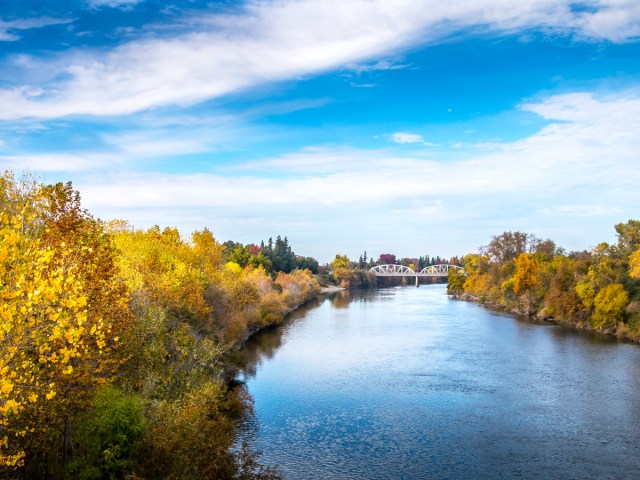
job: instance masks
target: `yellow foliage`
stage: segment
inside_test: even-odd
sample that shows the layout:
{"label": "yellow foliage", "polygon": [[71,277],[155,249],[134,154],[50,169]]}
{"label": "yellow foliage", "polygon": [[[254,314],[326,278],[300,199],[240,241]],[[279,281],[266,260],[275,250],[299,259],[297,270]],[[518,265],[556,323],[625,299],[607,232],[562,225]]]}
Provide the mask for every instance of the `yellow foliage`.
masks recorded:
{"label": "yellow foliage", "polygon": [[225,265],[225,271],[231,274],[236,276],[240,276],[242,273],[242,267],[238,264],[234,262],[227,262]]}
{"label": "yellow foliage", "polygon": [[629,273],[631,277],[636,279],[640,278],[640,249],[637,249],[631,256],[629,260],[629,265],[630,269]]}
{"label": "yellow foliage", "polygon": [[291,309],[307,301],[319,292],[319,285],[309,270],[295,270],[290,273],[279,273],[276,279],[276,284],[282,288],[283,296],[285,302]]}
{"label": "yellow foliage", "polygon": [[[210,279],[206,276],[214,274],[208,266],[204,271],[200,268],[203,262],[207,262],[206,252],[203,252],[204,259],[196,257],[193,247],[181,239],[178,230],[167,228],[161,232],[158,226],[147,230],[120,229],[114,236],[115,243],[119,251],[118,262],[122,277],[132,293],[134,301],[141,305],[152,304],[164,307],[174,311],[182,311],[193,317],[206,317],[210,310],[204,299],[203,291]],[[211,255],[217,255],[214,251]]]}
{"label": "yellow foliage", "polygon": [[338,254],[331,263],[332,268],[334,271],[340,269],[349,269],[350,267],[350,262],[349,258],[345,255],[340,255]]}
{"label": "yellow foliage", "polygon": [[602,288],[599,293],[595,296],[594,303],[594,313],[591,319],[592,325],[597,328],[604,328],[615,324],[623,319],[624,315],[625,309],[629,302],[629,295],[622,284],[609,284]]}
{"label": "yellow foliage", "polygon": [[123,290],[113,284],[112,249],[99,223],[90,218],[79,207],[79,199],[69,185],[43,186],[33,182],[18,182],[8,173],[0,178],[0,195],[2,210],[0,217],[0,335],[2,339],[0,350],[0,433],[3,439],[0,445],[0,466],[11,467],[21,466],[29,449],[37,448],[62,417],[69,418],[89,397],[93,388],[116,362],[111,353],[118,343],[108,336],[108,329],[119,330],[125,327],[127,316]]}
{"label": "yellow foliage", "polygon": [[526,253],[522,253],[514,260],[516,271],[513,278],[513,291],[516,295],[520,295],[526,291],[530,290],[537,284],[539,268],[538,263],[533,255]]}

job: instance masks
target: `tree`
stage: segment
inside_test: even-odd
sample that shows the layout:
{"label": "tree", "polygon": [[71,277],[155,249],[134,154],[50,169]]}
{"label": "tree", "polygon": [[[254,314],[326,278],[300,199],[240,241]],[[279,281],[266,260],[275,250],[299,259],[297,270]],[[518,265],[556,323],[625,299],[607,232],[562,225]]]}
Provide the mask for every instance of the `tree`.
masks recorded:
{"label": "tree", "polygon": [[629,297],[627,292],[621,284],[609,284],[602,288],[599,293],[595,296],[594,303],[594,313],[591,319],[592,325],[596,328],[604,328],[610,326],[615,326],[616,322],[622,321],[625,313],[625,309],[629,302]]}
{"label": "tree", "polygon": [[514,282],[513,286],[513,290],[516,295],[520,295],[526,291],[531,290],[536,284],[538,280],[538,269],[539,271],[538,263],[531,254],[523,253],[515,259],[515,265],[516,271],[513,278]]}
{"label": "tree", "polygon": [[349,258],[345,255],[343,255],[337,254],[334,259],[331,263],[332,269],[335,271],[339,269],[349,269],[350,267],[350,262]]}
{"label": "tree", "polygon": [[319,266],[318,261],[311,257],[307,257],[297,256],[296,261],[297,268],[301,270],[306,270],[304,269],[310,270],[313,274],[317,274],[319,270]]}
{"label": "tree", "polygon": [[558,319],[568,320],[568,321],[576,319],[580,316],[586,319],[584,313],[584,307],[576,290],[576,260],[560,255],[552,260],[548,270],[549,278],[549,287],[544,299],[544,303],[547,313]]}
{"label": "tree", "polygon": [[548,239],[543,241],[537,242],[533,247],[533,252],[540,258],[544,260],[550,260],[555,256],[558,251],[556,244],[552,240]]}
{"label": "tree", "polygon": [[265,256],[261,251],[256,255],[251,257],[249,261],[249,265],[254,268],[263,268],[265,272],[269,273],[273,273],[273,267],[270,259]]}
{"label": "tree", "polygon": [[396,261],[396,256],[393,254],[381,254],[379,257],[379,262],[382,264],[396,264],[397,260]]}
{"label": "tree", "polygon": [[227,261],[235,263],[239,265],[243,268],[248,265],[251,261],[252,255],[248,247],[245,247],[241,244],[237,244],[232,251],[228,255]]}
{"label": "tree", "polygon": [[254,244],[250,244],[245,248],[247,248],[252,256],[257,256],[260,252],[260,247]]}
{"label": "tree", "polygon": [[627,255],[640,248],[640,221],[636,220],[630,220],[624,224],[623,223],[617,224],[614,227],[618,236],[618,247],[623,254]]}
{"label": "tree", "polygon": [[490,243],[486,246],[481,248],[481,252],[489,257],[490,261],[500,264],[516,258],[521,254],[529,251],[536,243],[535,236],[525,233],[517,231],[513,232],[509,231],[493,237]]}
{"label": "tree", "polygon": [[296,257],[289,244],[286,235],[283,240],[279,235],[274,243],[270,237],[267,247],[261,249],[262,253],[270,260],[275,272],[283,272],[288,273],[296,268]]}
{"label": "tree", "polygon": [[363,269],[363,270],[367,268],[367,253],[365,250],[364,253],[359,257],[358,264],[358,268]]}
{"label": "tree", "polygon": [[69,467],[70,473],[77,478],[113,479],[124,478],[133,466],[135,457],[138,451],[146,427],[143,415],[143,406],[141,400],[136,396],[126,396],[119,390],[112,386],[104,386],[97,393],[93,401],[93,409],[87,412],[75,428],[74,437],[80,450]]}
{"label": "tree", "polygon": [[640,277],[640,248],[631,255],[629,262],[629,274],[632,278],[639,279]]}
{"label": "tree", "polygon": [[110,378],[120,361],[113,351],[118,346],[120,337],[128,328],[129,315],[126,300],[126,291],[117,280],[114,248],[102,225],[80,207],[80,198],[69,183],[44,186],[32,181],[17,182],[11,174],[5,173],[0,180],[0,197],[3,203],[0,218],[0,381],[0,466],[13,467],[22,465],[27,455],[49,450],[53,433],[60,429],[63,436],[63,456],[67,439],[67,425],[86,406],[96,387]]}
{"label": "tree", "polygon": [[212,278],[215,274],[215,272],[219,271],[223,262],[224,252],[224,248],[214,237],[212,233],[209,229],[205,228],[201,231],[194,231],[191,236],[192,247],[191,252],[192,256],[192,260],[194,267],[200,269],[208,278]]}
{"label": "tree", "polygon": [[448,272],[448,283],[447,290],[449,294],[459,294],[464,292],[464,286],[466,279],[466,277],[462,271],[452,268]]}

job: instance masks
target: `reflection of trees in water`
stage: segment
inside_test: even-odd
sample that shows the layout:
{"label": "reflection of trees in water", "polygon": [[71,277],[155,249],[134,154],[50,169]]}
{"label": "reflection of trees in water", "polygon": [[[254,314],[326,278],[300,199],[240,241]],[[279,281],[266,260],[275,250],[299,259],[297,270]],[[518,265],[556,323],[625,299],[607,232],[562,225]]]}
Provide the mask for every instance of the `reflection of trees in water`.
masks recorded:
{"label": "reflection of trees in water", "polygon": [[348,307],[351,302],[352,298],[351,294],[349,290],[342,290],[334,293],[330,298],[331,304],[333,308],[339,309],[343,309]]}
{"label": "reflection of trees in water", "polygon": [[353,302],[358,302],[385,301],[393,297],[393,293],[390,291],[385,291],[384,289],[370,288],[363,289],[344,290],[333,293],[329,298],[333,307],[337,309],[343,309],[348,307]]}
{"label": "reflection of trees in water", "polygon": [[266,328],[260,331],[249,338],[241,352],[242,357],[238,359],[238,364],[246,377],[251,377],[255,375],[258,367],[263,360],[272,358],[275,353],[283,344],[283,340],[293,325],[305,317],[310,310],[319,306],[321,302],[318,298],[309,302],[288,315],[282,324]]}
{"label": "reflection of trees in water", "polygon": [[[415,277],[408,276],[406,277],[389,277],[379,276],[377,279],[377,288],[388,288],[400,286],[415,286]],[[447,284],[447,277],[419,277],[419,285]]]}
{"label": "reflection of trees in water", "polygon": [[245,376],[250,377],[255,375],[258,367],[263,359],[267,359],[272,358],[275,352],[282,344],[282,340],[284,333],[284,329],[281,325],[280,327],[272,327],[262,331],[251,338],[247,343],[245,349],[245,361],[242,369]]}

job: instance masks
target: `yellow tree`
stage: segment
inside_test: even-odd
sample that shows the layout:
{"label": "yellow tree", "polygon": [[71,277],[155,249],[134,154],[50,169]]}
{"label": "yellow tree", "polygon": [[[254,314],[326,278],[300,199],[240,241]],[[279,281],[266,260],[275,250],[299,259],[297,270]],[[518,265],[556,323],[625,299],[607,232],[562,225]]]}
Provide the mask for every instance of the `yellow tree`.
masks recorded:
{"label": "yellow tree", "polygon": [[605,285],[595,297],[594,302],[594,312],[591,321],[592,325],[596,328],[604,328],[614,326],[618,322],[623,320],[626,308],[629,302],[629,297],[628,293],[620,283]]}
{"label": "yellow tree", "polygon": [[[157,305],[167,309],[175,316],[187,319],[206,317],[210,310],[206,304],[203,292],[207,282],[206,277],[194,258],[193,249],[181,238],[177,229],[167,228],[161,231],[157,226],[145,231],[131,229],[121,225],[113,235],[120,254],[118,258],[120,270],[134,297],[133,301],[136,307],[143,307],[147,305]],[[210,269],[205,264],[204,269]]]}
{"label": "yellow tree", "polygon": [[349,269],[350,267],[350,262],[349,258],[345,255],[341,255],[337,254],[333,261],[331,263],[332,268],[334,271],[340,269]]}
{"label": "yellow tree", "polygon": [[629,273],[631,277],[636,279],[640,278],[640,249],[634,252],[631,256],[629,262],[630,269]]}
{"label": "yellow tree", "polygon": [[538,274],[539,268],[538,263],[532,254],[522,253],[514,261],[516,271],[513,278],[513,290],[516,295],[519,295],[527,291],[529,291],[536,285],[538,278]]}
{"label": "yellow tree", "polygon": [[53,429],[63,426],[85,405],[96,387],[111,375],[117,362],[112,350],[118,345],[120,332],[127,326],[126,291],[114,282],[115,267],[112,247],[100,224],[80,208],[79,197],[68,184],[45,187],[33,181],[16,181],[11,174],[5,173],[0,182],[0,300],[0,466],[15,467],[22,465],[27,455],[48,449]]}

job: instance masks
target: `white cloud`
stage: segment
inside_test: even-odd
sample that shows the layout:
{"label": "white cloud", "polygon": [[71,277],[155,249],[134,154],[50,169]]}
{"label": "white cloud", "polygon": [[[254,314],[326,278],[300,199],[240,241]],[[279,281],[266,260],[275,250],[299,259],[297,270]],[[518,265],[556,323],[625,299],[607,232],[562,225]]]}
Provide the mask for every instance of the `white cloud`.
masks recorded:
{"label": "white cloud", "polygon": [[73,20],[67,19],[59,19],[48,17],[41,17],[37,18],[16,19],[7,21],[0,19],[0,41],[16,41],[21,38],[18,32],[31,29],[44,27],[52,25],[66,24],[71,22]]}
{"label": "white cloud", "polygon": [[515,142],[485,145],[481,150],[469,145],[457,150],[454,157],[447,157],[447,150],[412,149],[409,157],[404,149],[369,150],[344,147],[310,147],[286,155],[258,160],[206,174],[182,174],[129,172],[105,175],[100,167],[117,161],[121,171],[131,158],[148,158],[159,150],[178,151],[185,148],[198,151],[212,147],[198,142],[199,134],[162,138],[168,130],[105,137],[109,152],[42,156],[0,157],[2,164],[19,165],[13,170],[66,169],[77,172],[82,166],[86,173],[74,176],[85,206],[102,218],[124,217],[143,227],[155,223],[178,226],[185,231],[210,226],[224,238],[255,242],[269,234],[284,233],[322,251],[303,252],[329,259],[340,245],[359,246],[357,236],[386,245],[406,245],[406,255],[426,252],[409,251],[428,241],[437,254],[451,255],[468,252],[503,230],[520,229],[551,238],[569,249],[587,248],[605,239],[613,224],[636,215],[635,207],[640,201],[640,135],[640,97],[633,93],[611,97],[596,97],[588,92],[547,97],[520,107],[547,119],[550,123],[532,135]]}
{"label": "white cloud", "polygon": [[640,3],[635,0],[609,0],[604,2],[598,2],[599,9],[593,13],[586,13],[582,15],[578,15],[574,22],[579,32],[586,37],[597,38],[604,38],[618,43],[627,39],[640,36],[640,23],[638,19],[640,16]]}
{"label": "white cloud", "polygon": [[[283,233],[321,251],[305,251],[329,260],[343,244],[360,249],[359,238],[372,242],[367,249],[372,254],[374,246],[403,244],[407,255],[428,253],[414,250],[428,242],[433,253],[448,255],[464,253],[488,241],[489,237],[505,230],[522,229],[553,240],[570,249],[582,249],[607,239],[602,232],[612,231],[612,225],[638,215],[635,207],[640,201],[640,96],[633,92],[604,98],[585,92],[547,97],[521,105],[522,109],[536,114],[550,122],[535,134],[510,143],[461,146],[453,155],[444,149],[404,149],[397,147],[377,150],[342,147],[310,147],[289,154],[217,169],[213,174],[136,173],[135,162],[158,155],[210,151],[217,145],[201,141],[208,137],[193,119],[185,118],[134,133],[105,135],[102,139],[104,151],[45,155],[0,156],[0,167],[40,172],[73,171],[73,178],[87,208],[102,218],[124,217],[143,227],[155,223],[178,226],[185,231],[210,226],[223,237],[245,242],[261,240],[265,235]],[[209,137],[228,135],[250,138],[241,131],[210,131]]]}
{"label": "white cloud", "polygon": [[[200,118],[196,120],[188,118],[164,118],[164,124],[153,125],[150,119],[145,127],[132,130],[127,133],[104,133],[95,141],[99,148],[62,152],[50,152],[43,154],[26,153],[18,154],[0,154],[0,170],[7,169],[17,171],[28,170],[39,173],[52,172],[89,172],[97,170],[107,170],[114,167],[134,169],[147,160],[159,161],[167,158],[184,156],[206,152],[212,154],[227,144],[232,144],[242,138],[246,141],[246,137],[250,136],[250,130],[231,123],[229,119],[224,122],[219,118]],[[0,148],[4,144],[0,140]]]}
{"label": "white cloud", "polygon": [[348,68],[359,74],[367,72],[385,70],[398,70],[405,69],[411,67],[411,64],[403,64],[397,63],[391,60],[383,59],[373,63],[358,65],[349,65]]}
{"label": "white cloud", "polygon": [[556,205],[552,206],[546,210],[547,212],[566,216],[609,216],[612,214],[620,214],[624,211],[620,206],[607,204],[589,204],[585,205]]}
{"label": "white cloud", "polygon": [[122,167],[126,165],[122,157],[110,152],[103,153],[92,151],[86,152],[66,153],[26,154],[0,155],[0,168],[3,170],[24,171],[28,171],[40,173],[50,172],[73,171],[80,172],[103,168],[118,165]]}
{"label": "white cloud", "polygon": [[394,142],[400,144],[424,144],[425,142],[422,136],[418,134],[414,134],[405,132],[398,132],[391,134],[390,138]]}
{"label": "white cloud", "polygon": [[[70,52],[42,62],[32,58],[23,62],[35,78],[47,71],[49,80],[29,81],[0,90],[1,118],[10,119],[25,117],[52,118],[68,115],[121,115],[167,105],[188,105],[214,98],[267,82],[278,81],[369,62],[371,68],[395,68],[393,64],[383,61],[375,62],[376,58],[393,54],[419,43],[436,43],[470,27],[499,33],[535,29],[612,41],[624,41],[638,36],[640,9],[635,1],[614,0],[593,2],[593,8],[583,11],[572,11],[572,0],[540,0],[532,3],[513,0],[477,0],[473,2],[454,2],[406,0],[309,0],[297,1],[283,0],[277,2],[251,1],[235,14],[201,15],[192,19],[191,32],[164,38],[154,38],[123,44],[108,52]],[[42,88],[42,94],[33,96],[34,88]]]}
{"label": "white cloud", "polygon": [[88,0],[89,5],[95,8],[105,7],[112,8],[129,8],[146,0]]}

